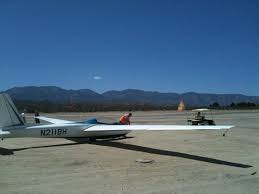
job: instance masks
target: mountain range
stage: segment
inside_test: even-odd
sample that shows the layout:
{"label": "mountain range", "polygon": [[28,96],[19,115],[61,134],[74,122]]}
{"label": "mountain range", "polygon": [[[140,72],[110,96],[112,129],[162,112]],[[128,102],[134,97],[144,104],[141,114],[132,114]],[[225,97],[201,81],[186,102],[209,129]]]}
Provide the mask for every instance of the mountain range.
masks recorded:
{"label": "mountain range", "polygon": [[113,90],[102,93],[98,93],[89,89],[69,90],[63,89],[59,87],[53,86],[28,86],[24,87],[14,87],[7,90],[3,91],[9,94],[14,100],[23,101],[48,101],[58,103],[114,103],[133,103],[142,104],[165,105],[177,105],[182,99],[185,104],[192,106],[207,106],[215,102],[216,102],[223,106],[231,104],[232,102],[236,103],[241,102],[250,102],[258,104],[259,102],[259,96],[248,96],[240,94],[212,94],[189,92],[180,94],[176,93],[165,93],[132,89],[130,89],[119,91],[115,91]]}

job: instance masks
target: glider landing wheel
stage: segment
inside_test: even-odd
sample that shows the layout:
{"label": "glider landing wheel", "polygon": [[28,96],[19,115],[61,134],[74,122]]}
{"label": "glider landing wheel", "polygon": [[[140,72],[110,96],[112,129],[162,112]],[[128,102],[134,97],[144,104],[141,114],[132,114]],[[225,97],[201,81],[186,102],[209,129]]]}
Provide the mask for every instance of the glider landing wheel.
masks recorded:
{"label": "glider landing wheel", "polygon": [[91,138],[90,136],[89,141],[94,142],[96,141],[96,138],[92,137]]}

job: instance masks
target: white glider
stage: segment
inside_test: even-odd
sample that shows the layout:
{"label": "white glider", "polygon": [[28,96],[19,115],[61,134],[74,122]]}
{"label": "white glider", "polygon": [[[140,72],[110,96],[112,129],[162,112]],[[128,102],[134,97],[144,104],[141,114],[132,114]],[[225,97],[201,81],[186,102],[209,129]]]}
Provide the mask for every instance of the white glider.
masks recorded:
{"label": "white glider", "polygon": [[35,124],[28,124],[24,123],[14,104],[8,94],[0,94],[0,138],[25,137],[58,138],[56,137],[65,138],[73,138],[86,137],[95,140],[96,138],[113,137],[124,136],[132,131],[137,131],[148,130],[152,131],[159,130],[166,130],[170,131],[179,130],[212,130],[229,129],[235,126],[220,125],[214,126],[203,126],[181,125],[124,125],[104,123],[99,123],[96,119],[92,119],[80,122],[57,119],[45,117],[40,116],[35,118],[49,122],[52,124],[37,125]]}

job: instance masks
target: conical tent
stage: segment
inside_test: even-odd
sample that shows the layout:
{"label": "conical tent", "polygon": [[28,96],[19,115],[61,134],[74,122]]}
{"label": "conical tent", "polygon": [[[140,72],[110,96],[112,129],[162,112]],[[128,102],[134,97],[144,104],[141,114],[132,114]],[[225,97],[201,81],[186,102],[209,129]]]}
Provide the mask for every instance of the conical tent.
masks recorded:
{"label": "conical tent", "polygon": [[181,111],[185,110],[185,105],[183,101],[182,99],[178,106],[178,109],[176,110]]}

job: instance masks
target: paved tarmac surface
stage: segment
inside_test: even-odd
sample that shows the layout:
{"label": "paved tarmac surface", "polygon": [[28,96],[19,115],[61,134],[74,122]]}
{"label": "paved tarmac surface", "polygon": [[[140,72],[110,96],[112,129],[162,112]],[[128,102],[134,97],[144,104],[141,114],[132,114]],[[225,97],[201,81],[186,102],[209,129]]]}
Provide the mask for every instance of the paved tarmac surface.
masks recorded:
{"label": "paved tarmac surface", "polygon": [[[248,194],[259,193],[259,111],[217,111],[214,115],[217,124],[235,124],[235,128],[229,131],[225,137],[222,136],[223,131],[190,131],[136,132],[128,134],[129,138],[125,139],[109,141],[99,141],[92,143],[86,141],[79,143],[63,139],[19,138],[0,140],[0,193],[22,193],[26,194],[35,193],[108,193],[114,194],[119,193],[194,193],[198,194],[213,193],[217,194],[222,193]],[[133,112],[132,123],[153,124],[186,124],[186,113],[178,113],[174,111],[156,111],[152,112]],[[47,116],[65,119],[79,120],[95,116],[100,117],[119,118],[120,112],[107,112],[105,113],[70,113],[44,114]],[[140,159],[152,161],[152,163],[140,163],[135,161]],[[31,115],[27,115],[29,121],[32,121]]]}

